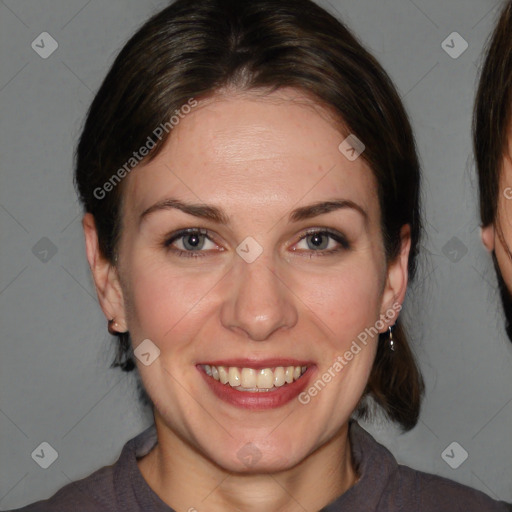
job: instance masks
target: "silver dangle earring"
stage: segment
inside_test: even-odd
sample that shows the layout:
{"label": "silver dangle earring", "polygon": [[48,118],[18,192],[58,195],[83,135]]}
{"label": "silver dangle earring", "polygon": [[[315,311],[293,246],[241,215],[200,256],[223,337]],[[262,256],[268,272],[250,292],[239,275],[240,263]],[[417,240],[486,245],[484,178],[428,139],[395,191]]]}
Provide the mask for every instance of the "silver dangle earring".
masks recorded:
{"label": "silver dangle earring", "polygon": [[393,327],[392,329],[391,325],[388,329],[389,333],[389,344],[390,350],[394,352],[395,350],[395,346],[392,334]]}

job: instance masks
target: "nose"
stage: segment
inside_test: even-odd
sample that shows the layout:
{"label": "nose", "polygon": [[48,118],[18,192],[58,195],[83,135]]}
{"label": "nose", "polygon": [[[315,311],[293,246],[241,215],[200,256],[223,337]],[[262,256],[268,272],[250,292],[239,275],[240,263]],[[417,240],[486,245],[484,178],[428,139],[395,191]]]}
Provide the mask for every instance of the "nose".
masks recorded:
{"label": "nose", "polygon": [[227,286],[227,295],[222,305],[221,314],[221,321],[224,327],[234,331],[241,332],[252,340],[257,341],[266,341],[276,330],[291,328],[297,323],[298,313],[294,302],[295,297],[284,281],[276,272],[271,263],[263,255],[252,263],[247,263],[240,258],[236,263]]}

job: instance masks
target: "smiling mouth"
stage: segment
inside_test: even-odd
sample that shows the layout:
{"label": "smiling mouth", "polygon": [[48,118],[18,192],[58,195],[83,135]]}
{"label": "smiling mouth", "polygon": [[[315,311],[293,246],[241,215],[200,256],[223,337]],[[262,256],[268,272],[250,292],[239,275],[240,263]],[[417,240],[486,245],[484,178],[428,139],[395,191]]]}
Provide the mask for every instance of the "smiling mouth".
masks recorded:
{"label": "smiling mouth", "polygon": [[255,369],[246,367],[240,368],[241,367],[215,366],[206,364],[200,366],[208,376],[217,381],[238,391],[253,392],[268,392],[280,387],[288,385],[300,379],[307,369],[307,366],[280,366],[269,368],[265,368]]}

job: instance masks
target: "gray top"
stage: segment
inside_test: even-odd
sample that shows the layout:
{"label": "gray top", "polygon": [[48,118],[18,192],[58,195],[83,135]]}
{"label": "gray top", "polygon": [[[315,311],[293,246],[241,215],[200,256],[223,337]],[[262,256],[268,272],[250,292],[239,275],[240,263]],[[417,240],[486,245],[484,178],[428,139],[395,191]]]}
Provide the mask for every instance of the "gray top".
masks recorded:
{"label": "gray top", "polygon": [[[512,512],[512,506],[493,500],[483,493],[443,478],[420,472],[398,464],[392,454],[380,444],[356,422],[351,422],[349,432],[354,461],[360,478],[356,484],[320,512],[440,512]],[[174,512],[147,484],[139,470],[136,460],[149,452],[157,442],[156,429],[154,424],[125,444],[119,458],[115,464],[101,468],[84,479],[68,484],[47,500],[38,502],[16,510],[26,512]]]}

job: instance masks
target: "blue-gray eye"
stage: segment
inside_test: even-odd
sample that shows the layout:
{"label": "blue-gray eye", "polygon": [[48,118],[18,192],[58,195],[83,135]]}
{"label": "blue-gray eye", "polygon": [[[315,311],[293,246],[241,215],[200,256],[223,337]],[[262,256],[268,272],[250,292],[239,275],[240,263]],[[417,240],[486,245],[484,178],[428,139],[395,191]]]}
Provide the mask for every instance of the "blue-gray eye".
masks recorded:
{"label": "blue-gray eye", "polygon": [[306,237],[308,248],[313,250],[318,249],[323,250],[328,248],[330,237],[323,233],[315,233]]}
{"label": "blue-gray eye", "polygon": [[341,234],[323,230],[311,232],[303,236],[297,245],[297,249],[315,252],[320,252],[325,251],[326,253],[335,252],[340,249],[349,249],[350,245],[347,241]]}
{"label": "blue-gray eye", "polygon": [[198,252],[217,248],[216,244],[211,241],[207,234],[206,230],[190,229],[182,230],[175,234],[165,242],[165,246],[168,248],[174,247],[175,250],[179,252]]}
{"label": "blue-gray eye", "polygon": [[183,236],[181,239],[185,250],[201,250],[203,247],[206,239],[205,235],[197,233],[194,233]]}

